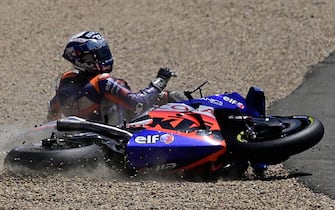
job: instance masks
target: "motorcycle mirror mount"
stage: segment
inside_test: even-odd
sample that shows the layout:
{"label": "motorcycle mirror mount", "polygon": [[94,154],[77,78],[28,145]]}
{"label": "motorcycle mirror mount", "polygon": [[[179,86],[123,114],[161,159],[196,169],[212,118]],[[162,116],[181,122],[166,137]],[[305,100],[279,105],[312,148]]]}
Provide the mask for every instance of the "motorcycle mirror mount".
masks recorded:
{"label": "motorcycle mirror mount", "polygon": [[200,95],[201,99],[203,96],[202,91],[202,87],[207,84],[209,84],[209,83],[207,80],[204,82],[196,88],[194,90],[190,91],[186,90],[185,92],[184,90],[184,95],[189,99],[193,99],[193,96],[192,95],[194,92],[199,90]]}

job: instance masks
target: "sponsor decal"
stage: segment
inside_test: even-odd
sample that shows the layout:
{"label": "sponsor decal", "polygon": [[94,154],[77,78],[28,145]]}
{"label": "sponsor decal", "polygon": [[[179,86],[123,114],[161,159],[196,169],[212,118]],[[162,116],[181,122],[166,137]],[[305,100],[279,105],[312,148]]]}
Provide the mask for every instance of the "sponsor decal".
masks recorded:
{"label": "sponsor decal", "polygon": [[147,174],[154,171],[161,171],[171,169],[175,169],[177,167],[177,163],[166,163],[166,164],[154,166],[155,167],[145,167],[138,170],[138,173]]}
{"label": "sponsor decal", "polygon": [[189,111],[193,110],[195,109],[187,105],[178,103],[169,103],[164,105],[163,105],[158,108],[157,110],[174,111],[188,112]]}
{"label": "sponsor decal", "polygon": [[170,134],[165,134],[161,135],[155,134],[157,135],[140,136],[138,136],[135,138],[135,142],[139,144],[154,144],[158,142],[163,142],[161,143],[169,144],[173,142],[174,140],[174,136]]}
{"label": "sponsor decal", "polygon": [[162,165],[158,165],[153,169],[156,171],[166,170],[169,169],[173,169],[177,167],[177,164],[175,163],[167,163]]}
{"label": "sponsor decal", "polygon": [[120,87],[119,85],[115,85],[115,81],[114,81],[110,79],[108,79],[105,87],[105,90],[112,93],[112,94],[116,94],[120,91]]}
{"label": "sponsor decal", "polygon": [[224,105],[223,104],[223,102],[219,100],[213,98],[209,98],[205,97],[203,100],[207,101],[212,104],[220,106]]}
{"label": "sponsor decal", "polygon": [[169,144],[173,142],[174,140],[174,136],[170,134],[164,134],[160,137],[160,141],[166,144]]}
{"label": "sponsor decal", "polygon": [[236,100],[227,96],[224,96],[223,99],[225,101],[232,104],[235,104],[238,108],[243,109],[245,108],[243,104],[244,103],[239,102]]}

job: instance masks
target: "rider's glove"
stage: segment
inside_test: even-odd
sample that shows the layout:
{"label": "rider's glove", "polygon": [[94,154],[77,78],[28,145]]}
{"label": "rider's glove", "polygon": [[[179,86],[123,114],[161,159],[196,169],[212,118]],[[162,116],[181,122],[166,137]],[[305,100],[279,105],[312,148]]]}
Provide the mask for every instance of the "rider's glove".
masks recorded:
{"label": "rider's glove", "polygon": [[175,72],[173,70],[166,67],[162,68],[160,68],[157,74],[157,78],[161,78],[167,81],[169,81],[170,78],[174,76],[175,76]]}
{"label": "rider's glove", "polygon": [[156,104],[159,105],[163,105],[167,103],[173,103],[181,101],[188,100],[186,96],[181,92],[177,91],[167,91],[165,90],[160,93]]}
{"label": "rider's glove", "polygon": [[175,73],[171,69],[164,67],[165,68],[160,68],[158,72],[157,77],[151,84],[155,87],[160,91],[162,91],[166,86],[171,77],[175,76]]}

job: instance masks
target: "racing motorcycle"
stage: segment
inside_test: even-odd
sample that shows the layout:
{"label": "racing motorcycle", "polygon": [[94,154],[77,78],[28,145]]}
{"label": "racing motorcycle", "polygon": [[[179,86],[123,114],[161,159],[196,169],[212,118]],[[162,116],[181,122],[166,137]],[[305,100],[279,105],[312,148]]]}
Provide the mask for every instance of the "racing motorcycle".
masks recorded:
{"label": "racing motorcycle", "polygon": [[[68,117],[39,126],[30,131],[34,143],[26,143],[11,149],[5,159],[5,166],[12,171],[22,167],[38,171],[65,171],[77,168],[90,167],[103,163],[112,166],[118,170],[132,174],[146,174],[150,173],[169,174],[182,174],[186,176],[200,175],[205,177],[222,175],[229,170],[238,168],[238,173],[244,173],[252,163],[277,164],[286,160],[291,156],[302,152],[314,146],[323,138],[324,128],[321,122],[314,117],[302,115],[292,116],[266,116],[264,91],[257,87],[251,87],[245,98],[236,92],[226,92],[222,94],[203,96],[202,89],[206,82],[191,91],[183,91],[188,100],[167,104],[152,108],[129,122],[125,122],[120,126],[116,126],[95,122],[72,116]],[[196,98],[192,95],[196,90],[201,96]]]}

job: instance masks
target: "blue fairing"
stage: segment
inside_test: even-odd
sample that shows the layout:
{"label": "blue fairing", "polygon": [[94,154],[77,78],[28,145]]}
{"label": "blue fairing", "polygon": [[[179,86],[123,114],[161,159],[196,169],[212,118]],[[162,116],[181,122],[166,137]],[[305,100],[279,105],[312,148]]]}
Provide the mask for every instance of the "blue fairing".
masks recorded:
{"label": "blue fairing", "polygon": [[127,146],[126,152],[127,154],[127,164],[128,168],[137,170],[148,169],[158,171],[168,169],[176,169],[192,163],[200,159],[204,158],[221,149],[222,149],[222,145],[217,139],[215,140],[208,136],[203,136],[203,138],[195,139],[194,137],[190,137],[173,134],[169,134],[164,132],[149,130],[143,130],[133,135]]}
{"label": "blue fairing", "polygon": [[218,110],[231,110],[231,111],[239,109],[242,114],[253,116],[265,116],[265,98],[264,93],[262,89],[257,87],[251,87],[246,98],[242,97],[239,93],[236,92],[220,94],[184,101],[179,102],[184,103],[190,106],[194,107],[200,105],[208,106]]}
{"label": "blue fairing", "polygon": [[238,107],[242,112],[247,110],[246,109],[246,102],[244,98],[239,94],[235,92],[231,92],[233,93],[229,93],[213,95],[201,98],[193,99],[186,101],[181,102],[191,106],[199,105],[200,104],[205,106],[214,107],[212,108],[217,109],[236,110]]}
{"label": "blue fairing", "polygon": [[265,101],[265,97],[264,92],[261,88],[253,86],[253,87],[250,88],[246,97],[247,109],[248,110],[247,112],[251,114],[249,115],[256,116],[265,116],[266,112],[265,111],[265,105],[266,107]]}

